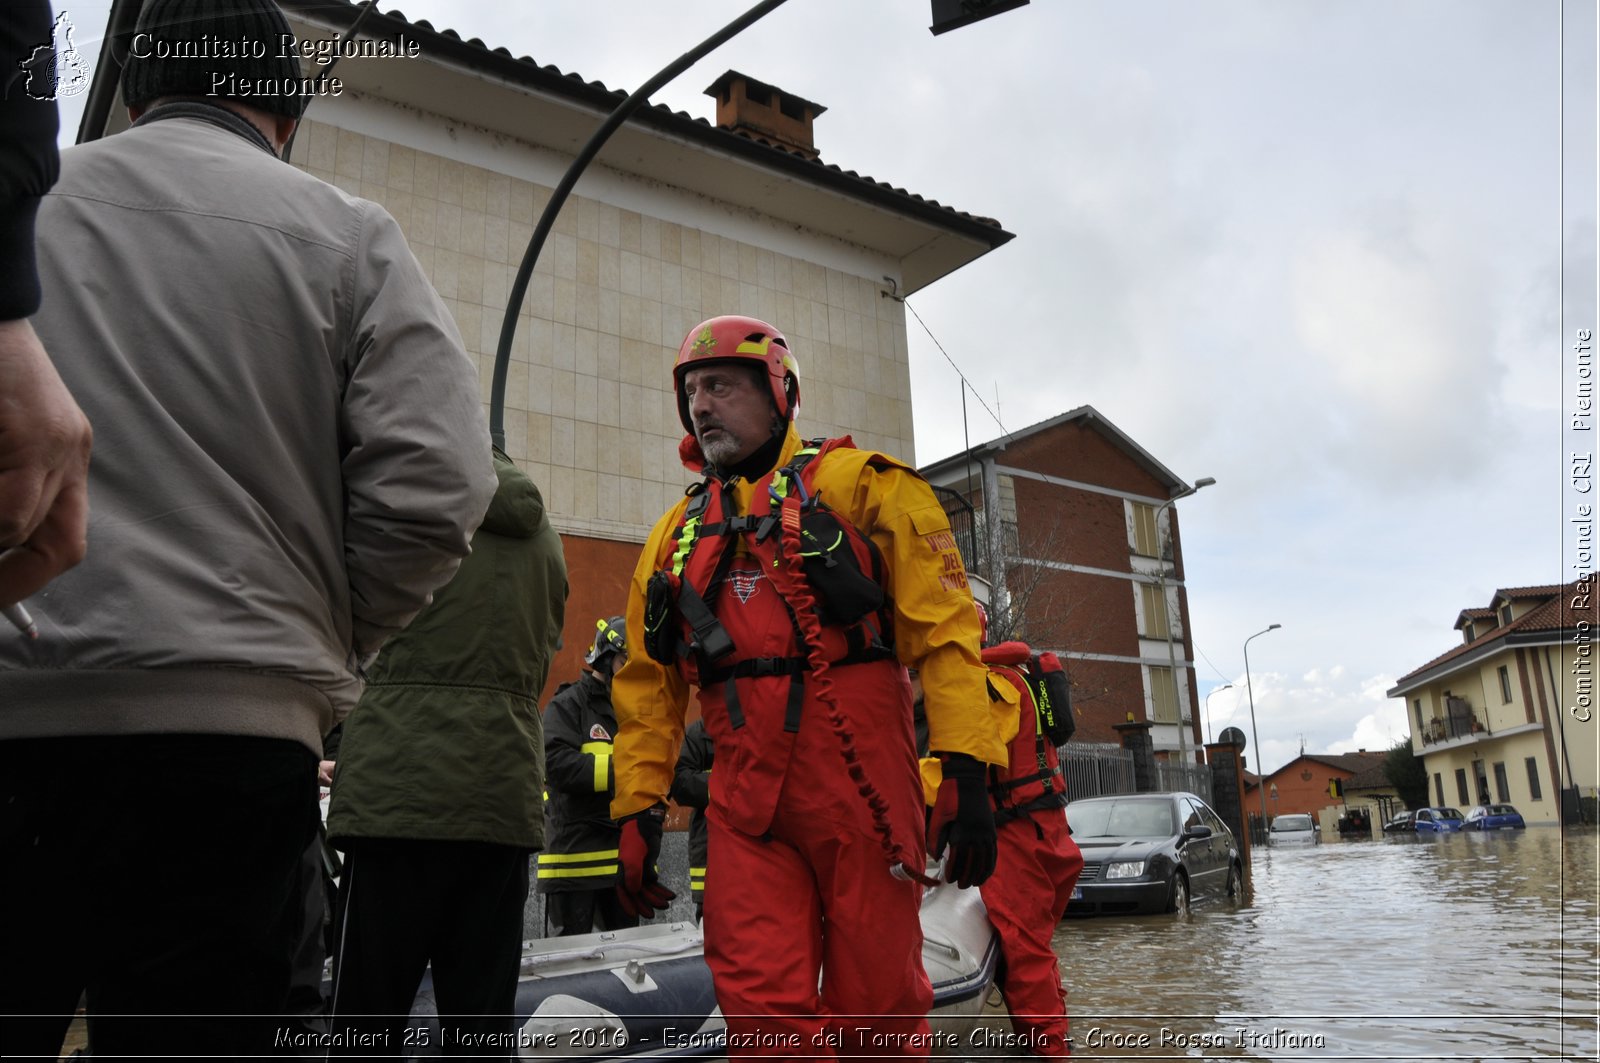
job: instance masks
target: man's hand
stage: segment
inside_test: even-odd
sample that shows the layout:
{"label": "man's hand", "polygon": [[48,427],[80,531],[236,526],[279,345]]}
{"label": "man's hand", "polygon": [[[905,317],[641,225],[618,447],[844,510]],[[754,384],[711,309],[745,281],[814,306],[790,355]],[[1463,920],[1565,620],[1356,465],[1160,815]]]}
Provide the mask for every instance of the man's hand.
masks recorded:
{"label": "man's hand", "polygon": [[620,819],[621,835],[619,845],[621,876],[616,888],[620,904],[632,917],[647,918],[666,908],[677,894],[659,883],[656,866],[659,854],[666,807],[659,804]]}
{"label": "man's hand", "polygon": [[88,510],[87,473],[92,437],[90,425],[61,380],[27,320],[0,321],[0,605],[14,604],[42,589],[52,578],[81,561],[85,553]]}
{"label": "man's hand", "polygon": [[966,753],[942,753],[942,776],[928,824],[928,845],[934,860],[940,860],[948,846],[950,854],[944,865],[944,880],[963,888],[980,885],[993,873],[997,858],[997,837],[986,781],[987,771],[983,764]]}

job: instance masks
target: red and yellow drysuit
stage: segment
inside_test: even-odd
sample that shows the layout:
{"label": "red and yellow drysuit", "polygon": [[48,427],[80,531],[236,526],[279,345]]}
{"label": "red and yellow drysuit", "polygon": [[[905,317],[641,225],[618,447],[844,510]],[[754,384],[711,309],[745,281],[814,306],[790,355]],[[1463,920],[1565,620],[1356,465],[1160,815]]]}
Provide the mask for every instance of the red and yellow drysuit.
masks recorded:
{"label": "red and yellow drysuit", "polygon": [[[998,857],[993,875],[979,887],[992,925],[999,935],[1004,965],[1001,991],[1021,1046],[1036,1056],[1055,1058],[1070,1056],[1064,987],[1051,941],[1083,866],[1082,852],[1071,837],[1064,811],[1067,796],[1055,746],[1042,734],[1038,708],[1024,673],[1032,652],[1018,641],[983,649],[981,656],[990,669],[990,691],[1007,710],[1003,734],[1008,744],[1008,766],[991,774],[990,789],[998,836]],[[923,760],[924,797],[931,806],[940,780],[938,760]]]}
{"label": "red and yellow drysuit", "polygon": [[[685,560],[682,535],[689,499],[658,521],[634,574],[627,609],[628,664],[614,678],[616,794],[611,811],[618,819],[663,801],[671,786],[691,685],[695,685],[718,762],[711,778],[705,950],[730,1036],[730,1056],[876,1054],[925,1057],[932,992],[921,963],[920,886],[893,875],[866,799],[850,777],[839,738],[809,670],[774,672],[771,663],[805,657],[771,571],[777,538],[757,542],[760,518],[773,511],[769,474],[759,482],[708,483],[709,500],[695,518],[701,536]],[[882,584],[892,603],[892,647],[864,653],[836,625],[823,628],[837,702],[899,858],[920,872],[924,864],[923,817],[906,664],[921,669],[932,748],[1003,765],[1007,753],[986,691],[977,624],[961,561],[945,515],[925,482],[912,470],[884,455],[838,446],[804,465],[808,490],[875,543],[883,562]],[[675,568],[705,597],[736,649],[704,675],[694,653],[670,667],[652,660],[645,648],[647,586],[654,573]],[[791,423],[774,468],[790,466],[801,444]],[[723,550],[734,552],[716,589],[701,585]],[[722,544],[704,530],[723,526]],[[735,532],[722,523],[746,515]]]}

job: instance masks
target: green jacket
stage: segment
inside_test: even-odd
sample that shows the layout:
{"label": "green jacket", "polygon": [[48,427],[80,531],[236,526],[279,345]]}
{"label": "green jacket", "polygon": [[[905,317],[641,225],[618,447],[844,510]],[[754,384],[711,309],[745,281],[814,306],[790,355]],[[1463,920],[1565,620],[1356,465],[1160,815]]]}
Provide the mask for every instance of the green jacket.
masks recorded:
{"label": "green jacket", "polygon": [[544,847],[542,800],[544,777],[542,727],[537,700],[562,629],[568,585],[561,540],[549,523],[538,487],[496,450],[498,490],[458,572],[411,624],[384,645],[359,703],[344,724],[326,828],[333,842],[356,838],[482,841],[530,849]]}

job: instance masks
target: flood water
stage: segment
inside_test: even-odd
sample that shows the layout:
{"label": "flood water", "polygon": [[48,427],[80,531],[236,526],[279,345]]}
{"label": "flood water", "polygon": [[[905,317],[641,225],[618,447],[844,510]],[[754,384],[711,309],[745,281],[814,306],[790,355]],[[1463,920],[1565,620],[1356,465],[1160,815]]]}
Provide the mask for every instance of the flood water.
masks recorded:
{"label": "flood water", "polygon": [[[1378,1061],[1495,1061],[1596,1060],[1600,1055],[1600,887],[1600,836],[1591,828],[1562,834],[1552,827],[1526,830],[1331,842],[1309,847],[1257,850],[1252,886],[1243,903],[1197,905],[1193,914],[1081,919],[1062,922],[1054,938],[1069,996],[1074,1059],[1240,1059]],[[83,1046],[82,1021],[75,1024],[66,1051]],[[992,1012],[986,1026],[1006,1030],[1004,1012]]]}
{"label": "flood water", "polygon": [[1600,903],[1597,899],[1597,836],[1594,830],[1531,829],[1480,834],[1405,836],[1256,851],[1252,892],[1241,905],[1196,906],[1193,915],[1078,919],[1062,922],[1054,939],[1067,985],[1075,1058],[1230,1058],[1380,1060],[1596,1060],[1600,977]]}

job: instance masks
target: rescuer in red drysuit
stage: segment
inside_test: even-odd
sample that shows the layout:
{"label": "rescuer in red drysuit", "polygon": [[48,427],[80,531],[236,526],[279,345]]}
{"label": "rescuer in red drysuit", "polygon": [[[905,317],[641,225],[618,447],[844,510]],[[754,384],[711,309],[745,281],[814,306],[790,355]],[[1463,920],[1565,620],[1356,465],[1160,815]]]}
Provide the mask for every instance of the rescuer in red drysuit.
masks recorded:
{"label": "rescuer in red drysuit", "polygon": [[929,832],[937,857],[949,843],[946,877],[964,886],[981,882],[992,868],[994,837],[984,767],[1007,761],[979,655],[979,633],[961,560],[943,510],[916,472],[886,455],[854,449],[848,439],[802,444],[792,422],[798,402],[798,372],[786,341],[771,325],[749,318],[721,316],[694,328],[681,346],[674,374],[685,438],[679,454],[703,481],[657,523],[634,574],[627,610],[628,663],[614,679],[616,794],[611,811],[622,825],[620,896],[647,915],[674,896],[657,881],[654,864],[691,686],[698,688],[703,717],[717,752],[708,808],[710,864],[705,901],[705,952],[729,1032],[729,1056],[884,1054],[926,1058],[932,990],[921,963],[920,878],[924,865],[923,818],[906,664],[921,667],[932,746],[944,759],[945,779]]}
{"label": "rescuer in red drysuit", "polygon": [[[990,921],[1000,937],[1003,967],[1000,988],[1021,1046],[1044,1059],[1070,1056],[1064,987],[1051,941],[1083,866],[1082,852],[1071,837],[1063,809],[1068,800],[1054,742],[1049,739],[1034,688],[1043,684],[1047,671],[1061,668],[1052,653],[1035,658],[1026,643],[1009,641],[982,650],[982,659],[989,667],[991,695],[1007,706],[1008,765],[990,772],[990,790],[998,832],[998,856],[995,872],[980,888]],[[924,787],[931,804],[939,776],[939,763],[924,761]],[[1063,687],[1054,710],[1071,713]],[[977,611],[986,633],[988,616],[980,603]]]}

